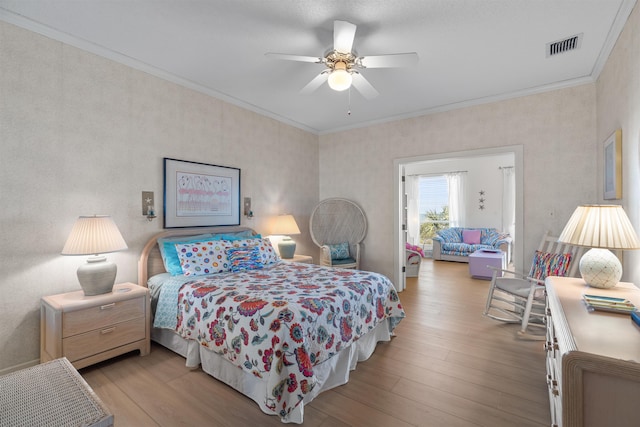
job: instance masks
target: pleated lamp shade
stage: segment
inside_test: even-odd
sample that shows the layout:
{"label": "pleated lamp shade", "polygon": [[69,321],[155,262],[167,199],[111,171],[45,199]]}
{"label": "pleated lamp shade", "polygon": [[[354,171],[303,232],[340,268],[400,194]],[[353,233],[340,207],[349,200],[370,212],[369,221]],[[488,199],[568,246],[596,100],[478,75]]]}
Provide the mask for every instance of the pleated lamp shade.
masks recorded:
{"label": "pleated lamp shade", "polygon": [[620,205],[583,205],[577,207],[565,227],[558,240],[565,243],[593,248],[582,256],[580,263],[580,271],[583,278],[590,286],[601,288],[609,288],[615,286],[619,281],[622,275],[622,266],[619,260],[609,249],[617,250],[640,249],[640,241],[628,217]]}
{"label": "pleated lamp shade", "polygon": [[289,214],[284,215],[279,215],[271,218],[269,226],[269,230],[268,234],[275,235],[293,235],[300,234],[300,230],[293,216]]}
{"label": "pleated lamp shade", "polygon": [[77,219],[66,242],[62,251],[62,255],[95,255],[87,259],[87,263],[80,266],[77,271],[78,279],[85,295],[89,296],[107,293],[112,291],[117,272],[117,267],[113,262],[108,262],[104,256],[98,255],[127,249],[127,245],[113,220],[108,216],[95,216],[82,216]]}

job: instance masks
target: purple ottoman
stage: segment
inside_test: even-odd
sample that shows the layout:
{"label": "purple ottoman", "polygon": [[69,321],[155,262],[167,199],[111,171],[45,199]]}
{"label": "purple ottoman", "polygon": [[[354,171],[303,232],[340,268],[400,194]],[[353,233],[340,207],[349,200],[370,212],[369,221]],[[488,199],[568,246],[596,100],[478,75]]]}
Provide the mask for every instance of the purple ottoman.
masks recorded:
{"label": "purple ottoman", "polygon": [[[490,266],[502,269],[506,269],[506,253],[499,250],[496,252],[479,250],[469,255],[469,273],[474,278],[491,280],[494,271],[486,267]],[[498,277],[502,277],[502,272],[498,272]]]}

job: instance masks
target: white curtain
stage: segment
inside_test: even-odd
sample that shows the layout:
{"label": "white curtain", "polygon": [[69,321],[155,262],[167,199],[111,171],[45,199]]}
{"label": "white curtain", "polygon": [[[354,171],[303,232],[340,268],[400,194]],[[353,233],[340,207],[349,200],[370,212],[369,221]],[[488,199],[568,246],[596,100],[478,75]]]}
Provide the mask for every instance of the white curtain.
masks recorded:
{"label": "white curtain", "polygon": [[405,190],[407,198],[407,241],[412,244],[417,245],[420,243],[420,227],[419,204],[420,195],[419,176],[417,175],[409,175],[405,177]]}
{"label": "white curtain", "polygon": [[465,214],[466,210],[466,172],[454,172],[446,174],[449,190],[449,221],[450,227],[464,227],[466,222]]}
{"label": "white curtain", "polygon": [[503,192],[502,215],[502,228],[503,232],[507,232],[513,239],[515,232],[515,172],[513,167],[502,167],[503,179]]}

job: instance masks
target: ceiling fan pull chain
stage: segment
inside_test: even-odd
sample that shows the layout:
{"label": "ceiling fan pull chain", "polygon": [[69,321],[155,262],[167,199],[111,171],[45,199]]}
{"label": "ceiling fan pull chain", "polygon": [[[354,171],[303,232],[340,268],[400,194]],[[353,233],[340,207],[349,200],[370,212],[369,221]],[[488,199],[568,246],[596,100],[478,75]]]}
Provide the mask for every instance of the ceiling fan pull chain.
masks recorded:
{"label": "ceiling fan pull chain", "polygon": [[351,87],[349,87],[348,92],[348,108],[347,115],[350,116],[351,114],[350,106],[351,96]]}

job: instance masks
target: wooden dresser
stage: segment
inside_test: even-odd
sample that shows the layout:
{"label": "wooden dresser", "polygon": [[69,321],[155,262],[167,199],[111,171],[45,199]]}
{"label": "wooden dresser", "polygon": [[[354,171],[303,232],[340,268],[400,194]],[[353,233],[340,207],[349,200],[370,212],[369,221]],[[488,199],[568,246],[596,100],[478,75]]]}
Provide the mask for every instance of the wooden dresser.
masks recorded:
{"label": "wooden dresser", "polygon": [[614,426],[619,427],[640,425],[640,328],[633,323],[629,315],[597,311],[589,312],[582,300],[583,293],[626,298],[640,308],[640,290],[632,284],[622,282],[612,289],[589,288],[582,279],[555,277],[550,277],[546,279],[547,301],[547,376],[551,408],[552,426],[580,426],[591,427]]}
{"label": "wooden dresser", "polygon": [[114,285],[113,292],[94,296],[85,296],[82,290],[44,297],[41,301],[41,363],[65,356],[77,369],[138,349],[141,355],[147,355],[150,350],[150,305],[148,289],[129,283]]}

